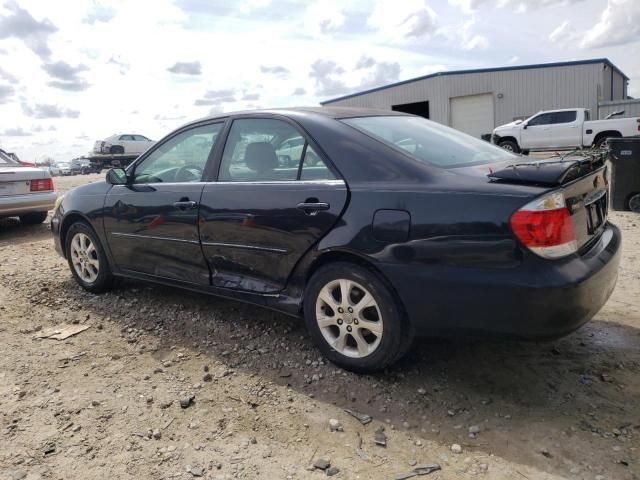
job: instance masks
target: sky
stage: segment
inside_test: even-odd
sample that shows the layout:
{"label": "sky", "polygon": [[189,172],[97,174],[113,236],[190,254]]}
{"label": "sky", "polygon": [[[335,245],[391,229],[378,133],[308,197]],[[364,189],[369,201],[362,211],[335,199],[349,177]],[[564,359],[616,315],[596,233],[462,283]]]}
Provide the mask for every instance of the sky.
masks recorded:
{"label": "sky", "polygon": [[188,121],[214,113],[254,108],[318,105],[319,101],[439,71],[520,65],[607,57],[630,78],[628,95],[640,98],[640,0],[178,0],[66,0],[60,3],[47,0],[0,0],[0,148],[17,153],[26,162],[50,158],[63,161],[89,153],[95,141],[117,133],[138,133],[157,140]]}

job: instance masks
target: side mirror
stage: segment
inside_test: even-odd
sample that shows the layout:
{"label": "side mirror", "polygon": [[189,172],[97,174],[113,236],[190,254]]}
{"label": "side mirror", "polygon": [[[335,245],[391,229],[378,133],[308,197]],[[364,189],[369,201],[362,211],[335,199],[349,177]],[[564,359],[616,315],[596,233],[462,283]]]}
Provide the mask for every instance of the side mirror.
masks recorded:
{"label": "side mirror", "polygon": [[527,129],[528,128],[528,124],[526,123],[524,123],[522,127],[523,129]]}
{"label": "side mirror", "polygon": [[122,185],[127,184],[128,178],[126,172],[123,168],[111,168],[106,175],[106,182],[113,185]]}

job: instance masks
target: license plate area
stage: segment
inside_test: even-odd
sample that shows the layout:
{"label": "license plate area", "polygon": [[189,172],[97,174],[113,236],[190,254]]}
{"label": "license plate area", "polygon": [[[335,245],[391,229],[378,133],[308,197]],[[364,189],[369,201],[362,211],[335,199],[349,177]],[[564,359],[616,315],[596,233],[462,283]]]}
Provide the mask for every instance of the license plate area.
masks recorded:
{"label": "license plate area", "polygon": [[585,198],[585,205],[587,216],[587,230],[589,235],[594,235],[599,231],[606,221],[608,213],[608,198],[607,189],[594,193]]}
{"label": "license plate area", "polygon": [[14,182],[7,182],[5,183],[0,183],[0,196],[2,196],[13,195],[15,192]]}

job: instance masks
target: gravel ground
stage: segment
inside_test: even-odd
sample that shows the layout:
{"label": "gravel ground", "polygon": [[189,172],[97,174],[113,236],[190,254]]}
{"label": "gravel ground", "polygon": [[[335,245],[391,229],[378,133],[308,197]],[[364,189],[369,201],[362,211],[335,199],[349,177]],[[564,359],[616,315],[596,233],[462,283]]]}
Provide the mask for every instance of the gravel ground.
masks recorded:
{"label": "gravel ground", "polygon": [[[331,474],[340,479],[393,479],[421,464],[439,464],[441,469],[423,478],[438,479],[639,479],[640,469],[640,216],[613,212],[612,219],[624,231],[624,254],[618,285],[610,301],[592,322],[568,337],[553,343],[420,339],[406,359],[382,375],[358,376],[324,363],[299,322],[270,311],[166,287],[130,281],[108,294],[96,296],[81,290],[72,279],[65,261],[55,254],[47,225],[23,227],[9,220],[0,226],[0,479],[172,478],[319,479]],[[63,341],[36,338],[40,332],[65,322],[90,328]],[[93,175],[55,179],[59,190],[104,177]],[[374,419],[364,426],[344,409],[368,414]],[[383,428],[387,446],[377,445],[374,440]]]}

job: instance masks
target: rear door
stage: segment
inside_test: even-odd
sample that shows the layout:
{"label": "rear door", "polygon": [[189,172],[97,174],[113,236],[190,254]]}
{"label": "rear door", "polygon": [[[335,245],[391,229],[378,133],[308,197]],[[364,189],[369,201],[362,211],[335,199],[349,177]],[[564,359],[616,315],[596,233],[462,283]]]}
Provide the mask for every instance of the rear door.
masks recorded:
{"label": "rear door", "polygon": [[[214,286],[263,293],[276,292],[283,289],[292,270],[298,261],[338,220],[347,200],[347,188],[327,159],[323,157],[318,147],[300,131],[296,125],[283,118],[270,117],[254,118],[243,117],[235,119],[231,125],[220,163],[217,182],[206,184],[202,197],[200,211],[200,237],[204,254],[212,270]],[[297,154],[291,144],[302,141],[303,147]]]}
{"label": "rear door", "polygon": [[554,112],[552,118],[553,123],[551,131],[552,135],[552,147],[576,147],[582,145],[582,132],[576,109],[570,111],[562,111]]}
{"label": "rear door", "polygon": [[190,127],[177,133],[155,148],[136,164],[131,185],[113,185],[106,198],[105,203],[104,226],[109,248],[117,266],[124,270],[201,285],[209,285],[209,269],[200,248],[198,225],[198,207],[204,185],[203,178],[205,167],[214,150],[223,122]]}
{"label": "rear door", "polygon": [[523,149],[536,149],[553,148],[551,131],[553,119],[553,112],[547,112],[535,116],[526,122],[526,128],[521,128],[521,138],[520,147]]}

